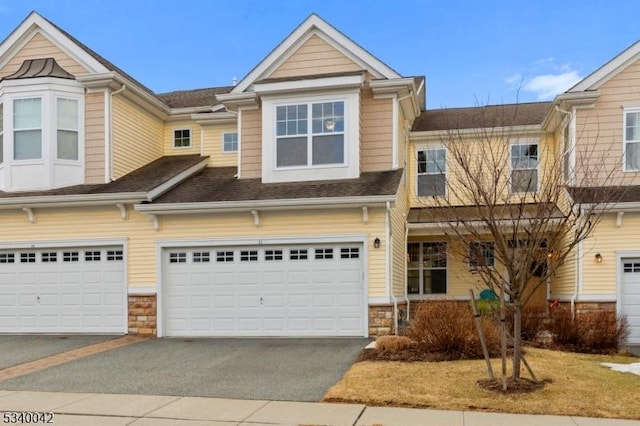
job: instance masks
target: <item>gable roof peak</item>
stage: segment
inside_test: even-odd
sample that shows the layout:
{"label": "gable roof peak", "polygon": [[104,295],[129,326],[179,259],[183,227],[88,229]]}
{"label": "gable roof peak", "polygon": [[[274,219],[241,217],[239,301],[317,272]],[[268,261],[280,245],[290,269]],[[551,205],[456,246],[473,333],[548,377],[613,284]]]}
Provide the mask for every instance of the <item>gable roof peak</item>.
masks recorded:
{"label": "gable roof peak", "polygon": [[402,76],[390,67],[378,59],[369,52],[315,13],[312,13],[301,23],[282,41],[255,67],[235,86],[232,92],[237,94],[245,91],[255,82],[263,78],[278,65],[291,55],[302,39],[313,33],[320,36],[362,67],[367,70],[376,78],[385,79],[401,78]]}

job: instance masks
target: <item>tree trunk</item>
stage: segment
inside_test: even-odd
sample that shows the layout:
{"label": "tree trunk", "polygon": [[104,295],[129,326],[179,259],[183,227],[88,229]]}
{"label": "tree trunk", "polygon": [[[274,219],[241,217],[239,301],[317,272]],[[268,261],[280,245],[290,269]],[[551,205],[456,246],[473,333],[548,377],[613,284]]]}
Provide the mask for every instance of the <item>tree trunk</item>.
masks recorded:
{"label": "tree trunk", "polygon": [[515,379],[520,379],[521,358],[522,354],[522,338],[521,334],[522,314],[522,307],[519,300],[513,302],[514,314],[513,344],[513,370],[512,377]]}

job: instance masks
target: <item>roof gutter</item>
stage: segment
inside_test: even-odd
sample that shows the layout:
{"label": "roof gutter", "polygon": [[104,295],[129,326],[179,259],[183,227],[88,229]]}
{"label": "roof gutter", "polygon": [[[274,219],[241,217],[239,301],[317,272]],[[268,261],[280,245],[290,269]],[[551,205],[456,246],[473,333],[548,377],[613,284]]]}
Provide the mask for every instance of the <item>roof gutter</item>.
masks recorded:
{"label": "roof gutter", "polygon": [[395,195],[386,195],[382,196],[344,197],[289,199],[267,200],[253,200],[229,202],[225,201],[211,202],[170,203],[148,204],[138,204],[134,205],[135,210],[144,213],[160,215],[187,214],[240,212],[253,209],[262,211],[271,210],[280,210],[293,207],[300,209],[316,209],[320,207],[329,209],[338,208],[359,208],[365,205],[373,207],[386,207],[386,202],[395,203]]}
{"label": "roof gutter", "polygon": [[87,206],[106,205],[117,203],[132,203],[141,202],[147,199],[147,193],[143,192],[129,192],[127,193],[120,193],[68,195],[36,196],[8,198],[4,199],[0,199],[0,210],[14,209],[23,207],[42,208]]}
{"label": "roof gutter", "polygon": [[[453,133],[456,137],[469,138],[477,137],[479,132],[487,132],[487,129],[481,128],[470,128],[466,129],[449,129],[425,131],[411,131],[413,141],[430,140],[441,140],[450,137]],[[540,136],[544,131],[543,127],[539,124],[534,124],[532,125],[507,126],[487,128],[492,132],[498,135],[502,133],[506,134],[510,133],[527,136]]]}

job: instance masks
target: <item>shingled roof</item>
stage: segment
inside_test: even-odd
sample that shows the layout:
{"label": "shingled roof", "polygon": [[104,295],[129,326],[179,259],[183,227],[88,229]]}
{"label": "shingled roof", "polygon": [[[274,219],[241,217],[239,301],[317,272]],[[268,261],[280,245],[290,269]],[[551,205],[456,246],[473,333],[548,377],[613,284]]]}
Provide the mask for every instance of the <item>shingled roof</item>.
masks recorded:
{"label": "shingled roof", "polygon": [[414,122],[412,131],[416,132],[461,129],[505,127],[527,125],[541,125],[551,108],[552,102],[537,102],[535,103],[528,103],[495,105],[461,108],[424,110]]}
{"label": "shingled roof", "polygon": [[150,191],[183,172],[208,158],[197,155],[184,155],[182,156],[168,156],[162,157],[110,183],[100,184],[77,185],[56,189],[41,191],[7,192],[0,191],[0,206],[3,199],[12,199],[24,197],[70,195],[89,195],[119,193],[138,193]]}
{"label": "shingled roof", "polygon": [[572,187],[568,189],[575,202],[579,204],[608,204],[613,203],[640,202],[640,185],[622,185],[618,186],[586,187]]}
{"label": "shingled roof", "polygon": [[214,106],[220,103],[217,98],[216,95],[230,92],[233,88],[233,86],[224,86],[222,87],[218,87],[189,90],[182,90],[158,94],[157,97],[168,106],[172,108],[198,107],[201,106]]}
{"label": "shingled roof", "polygon": [[154,200],[152,204],[177,203],[215,202],[315,198],[346,197],[361,197],[381,195],[396,195],[403,171],[401,170],[362,173],[359,178],[351,179],[277,183],[262,183],[260,179],[236,179],[237,168],[233,167],[222,167],[220,168],[207,168],[196,174],[171,190]]}

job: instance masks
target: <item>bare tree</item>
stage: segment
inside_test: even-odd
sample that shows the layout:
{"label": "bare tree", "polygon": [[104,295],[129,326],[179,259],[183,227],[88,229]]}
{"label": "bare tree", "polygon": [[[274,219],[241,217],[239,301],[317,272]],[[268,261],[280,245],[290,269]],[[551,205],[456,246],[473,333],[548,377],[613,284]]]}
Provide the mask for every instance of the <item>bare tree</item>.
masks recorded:
{"label": "bare tree", "polygon": [[[559,138],[532,132],[527,135],[513,129],[514,117],[520,113],[517,106],[481,107],[474,109],[474,130],[459,129],[456,124],[444,126],[456,130],[442,130],[439,140],[447,156],[442,159],[442,151],[427,150],[418,153],[418,172],[426,173],[419,180],[420,195],[427,197],[421,212],[425,220],[448,236],[449,252],[468,264],[483,286],[493,290],[513,313],[513,380],[520,380],[522,356],[521,328],[523,308],[540,287],[545,285],[566,261],[578,244],[590,236],[600,219],[623,194],[619,189],[622,182],[615,182],[615,164],[620,164],[620,158],[606,158],[588,147],[568,153]],[[583,173],[575,174],[569,168],[573,162]],[[570,176],[573,180],[570,188],[565,184]],[[570,155],[575,156],[575,161],[568,161]]]}

